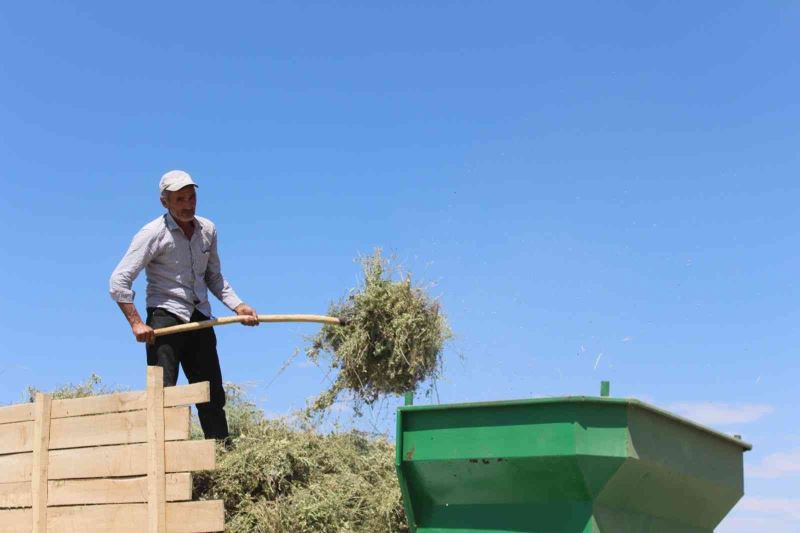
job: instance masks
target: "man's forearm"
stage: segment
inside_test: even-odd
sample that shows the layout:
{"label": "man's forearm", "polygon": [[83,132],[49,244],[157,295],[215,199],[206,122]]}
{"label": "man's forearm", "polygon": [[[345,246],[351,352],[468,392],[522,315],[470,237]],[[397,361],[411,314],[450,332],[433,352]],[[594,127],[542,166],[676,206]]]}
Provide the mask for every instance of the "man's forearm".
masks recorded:
{"label": "man's forearm", "polygon": [[124,315],[130,324],[134,335],[139,342],[153,343],[155,339],[155,332],[151,327],[143,323],[134,304],[132,303],[127,303],[117,302]]}
{"label": "man's forearm", "polygon": [[128,321],[131,327],[144,323],[143,322],[134,304],[132,303],[127,303],[117,302],[119,307]]}

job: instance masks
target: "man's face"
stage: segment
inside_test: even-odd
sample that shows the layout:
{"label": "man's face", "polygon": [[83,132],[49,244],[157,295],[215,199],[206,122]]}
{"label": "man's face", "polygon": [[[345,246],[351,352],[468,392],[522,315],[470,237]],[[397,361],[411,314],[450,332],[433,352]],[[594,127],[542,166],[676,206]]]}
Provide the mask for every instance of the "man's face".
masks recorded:
{"label": "man's face", "polygon": [[189,185],[177,191],[170,192],[167,197],[161,199],[163,206],[167,208],[174,219],[183,222],[190,222],[195,218],[196,202],[196,187]]}

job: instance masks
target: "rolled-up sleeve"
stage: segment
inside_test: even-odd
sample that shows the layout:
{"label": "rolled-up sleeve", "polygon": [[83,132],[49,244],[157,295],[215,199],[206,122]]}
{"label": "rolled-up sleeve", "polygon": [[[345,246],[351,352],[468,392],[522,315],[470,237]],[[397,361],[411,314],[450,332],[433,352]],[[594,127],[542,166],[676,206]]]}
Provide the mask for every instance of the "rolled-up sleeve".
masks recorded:
{"label": "rolled-up sleeve", "polygon": [[109,285],[111,298],[118,303],[133,303],[135,293],[132,289],[133,282],[141,271],[151,260],[154,255],[154,246],[157,235],[143,227],[134,237],[126,253],[111,275]]}
{"label": "rolled-up sleeve", "polygon": [[243,302],[230,285],[221,272],[221,264],[218,252],[217,243],[217,234],[215,230],[212,235],[208,261],[205,276],[205,282],[210,291],[225,305],[232,311]]}

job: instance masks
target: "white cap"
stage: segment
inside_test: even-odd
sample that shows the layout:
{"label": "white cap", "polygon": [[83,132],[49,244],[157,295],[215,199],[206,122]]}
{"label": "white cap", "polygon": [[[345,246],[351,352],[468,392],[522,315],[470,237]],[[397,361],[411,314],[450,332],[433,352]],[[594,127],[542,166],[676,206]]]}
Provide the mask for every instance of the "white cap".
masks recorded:
{"label": "white cap", "polygon": [[179,170],[173,170],[164,174],[161,178],[159,187],[161,193],[168,191],[172,192],[177,191],[187,186],[191,185],[197,187],[197,184],[193,181],[191,176],[186,172]]}

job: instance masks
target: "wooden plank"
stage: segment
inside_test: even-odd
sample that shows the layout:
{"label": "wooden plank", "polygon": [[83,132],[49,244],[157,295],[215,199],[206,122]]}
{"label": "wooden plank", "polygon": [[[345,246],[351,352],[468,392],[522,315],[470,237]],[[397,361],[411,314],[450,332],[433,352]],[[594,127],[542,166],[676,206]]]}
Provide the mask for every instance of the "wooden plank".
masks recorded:
{"label": "wooden plank", "polygon": [[0,533],[30,533],[32,530],[32,515],[30,509],[23,509],[21,510],[0,510]]}
{"label": "wooden plank", "polygon": [[32,481],[31,485],[32,505],[32,523],[33,533],[47,533],[47,503],[49,452],[51,422],[50,418],[52,399],[48,394],[37,393],[35,405],[34,436],[32,459]]}
{"label": "wooden plank", "polygon": [[33,447],[33,433],[34,423],[31,421],[27,422],[12,423],[0,425],[0,454],[16,453],[26,451],[32,451]]}
{"label": "wooden plank", "polygon": [[[127,392],[73,399],[53,400],[51,419],[108,413],[133,411],[146,409],[146,391],[132,391]],[[210,398],[210,390],[208,381],[192,384],[165,388],[164,404],[166,408],[208,402]],[[4,424],[34,421],[33,403],[27,403],[0,407],[0,426]]]}
{"label": "wooden plank", "polygon": [[[225,527],[224,521],[225,513],[223,500],[207,500],[205,501],[168,503],[166,517],[167,528],[170,533],[203,533],[224,531]],[[192,518],[187,520],[187,524],[180,523],[191,514]]]}
{"label": "wooden plank", "polygon": [[[56,506],[90,504],[143,503],[147,501],[147,477],[137,477],[135,478],[72,480],[59,480],[50,482],[49,505]],[[190,473],[175,473],[166,475],[166,501],[182,501],[191,500],[192,494],[192,482]]]}
{"label": "wooden plank", "polygon": [[[141,444],[89,448],[74,450],[60,450],[50,451],[50,479],[81,479],[97,477],[112,477],[145,475],[147,471],[147,444]],[[166,443],[165,472],[184,472],[200,470],[210,470],[215,468],[215,459],[214,452],[215,440],[197,440],[195,441],[176,441]]]}
{"label": "wooden plank", "polygon": [[[57,480],[48,482],[48,505],[54,506],[126,503],[143,503],[147,501],[147,477],[134,477],[132,478],[116,478],[73,480]],[[32,507],[31,483],[0,483],[0,508]],[[171,502],[191,500],[192,492],[191,473],[166,474],[166,499]]]}
{"label": "wooden plank", "polygon": [[18,483],[4,483],[0,484],[0,508],[30,507],[32,499],[31,488],[31,483],[27,482],[20,482]]}
{"label": "wooden plank", "polygon": [[[146,409],[147,405],[146,391],[132,391],[134,392],[119,393],[68,400],[55,400],[53,407],[54,418],[58,418],[115,412],[133,411]],[[194,384],[169,387],[164,388],[164,407],[171,407],[210,402],[210,387],[208,381]]]}
{"label": "wooden plank", "polygon": [[[147,474],[147,453],[146,444],[138,444],[57,450],[51,450],[49,456],[49,476],[50,480],[61,479],[83,479],[101,477],[141,476]],[[165,446],[165,472],[187,472],[203,470],[213,470],[215,466],[215,440],[203,440],[179,441],[167,442]],[[32,453],[0,456],[0,483],[31,482]]]}
{"label": "wooden plank", "polygon": [[19,422],[32,421],[34,417],[33,403],[27,403],[25,404],[18,404],[0,407],[0,424],[16,423]]}
{"label": "wooden plank", "polygon": [[[147,414],[145,410],[57,419],[51,423],[50,449],[72,448],[145,442],[146,438]],[[17,453],[33,450],[33,421],[0,426],[0,454]],[[191,418],[190,406],[165,409],[165,428],[167,440],[184,440],[189,438]]]}
{"label": "wooden plank", "polygon": [[166,505],[165,464],[165,428],[163,368],[156,366],[148,366],[147,371],[147,457],[148,509],[147,513],[148,533],[166,533]]}
{"label": "wooden plank", "polygon": [[[48,509],[48,520],[51,532],[66,533],[140,533],[146,529],[147,515],[147,504],[122,504],[113,505],[52,507]],[[222,500],[208,500],[208,501],[168,503],[166,507],[166,525],[169,533],[195,533],[218,532],[224,530],[224,508]],[[0,511],[0,533],[31,533],[30,509]]]}
{"label": "wooden plank", "polygon": [[[147,438],[147,411],[133,411],[132,412],[116,413],[58,419],[53,421],[51,449],[146,442]],[[190,408],[186,406],[161,410],[164,421],[162,432],[166,432],[166,440],[184,440],[190,437]]]}
{"label": "wooden plank", "polygon": [[32,453],[24,453],[22,454],[6,455],[0,456],[0,483],[5,483],[26,482],[30,484],[32,477]]}

